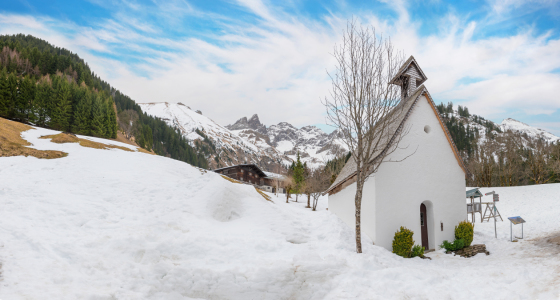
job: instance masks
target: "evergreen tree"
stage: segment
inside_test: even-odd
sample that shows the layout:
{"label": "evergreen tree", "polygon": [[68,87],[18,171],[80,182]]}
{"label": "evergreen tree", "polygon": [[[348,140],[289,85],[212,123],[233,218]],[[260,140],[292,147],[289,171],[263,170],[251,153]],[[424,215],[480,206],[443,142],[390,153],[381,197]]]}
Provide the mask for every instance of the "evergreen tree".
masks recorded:
{"label": "evergreen tree", "polygon": [[106,105],[105,112],[106,110],[105,119],[106,137],[111,138],[116,138],[117,136],[117,127],[116,114],[113,108],[113,102],[109,97],[105,102],[105,107]]}
{"label": "evergreen tree", "polygon": [[16,106],[18,95],[18,81],[16,76],[14,73],[10,73],[7,78],[6,87],[6,95],[5,93],[7,108],[8,106],[7,116],[8,118],[13,119],[16,115]]}
{"label": "evergreen tree", "polygon": [[8,113],[9,105],[9,96],[8,92],[7,73],[7,69],[4,67],[0,73],[0,116],[5,117],[7,117]]}
{"label": "evergreen tree", "polygon": [[92,98],[91,123],[91,135],[98,137],[104,137],[106,133],[105,124],[105,120],[104,116],[105,106],[103,105],[103,101],[98,93],[92,93],[91,98]]}
{"label": "evergreen tree", "polygon": [[49,120],[48,113],[48,106],[51,101],[51,86],[47,80],[43,80],[39,82],[36,88],[35,98],[34,102],[35,106],[34,110],[36,114],[36,125],[41,126],[45,126]]}
{"label": "evergreen tree", "polygon": [[92,99],[91,94],[85,87],[81,87],[77,89],[75,95],[76,99],[75,100],[76,104],[75,106],[73,122],[72,127],[72,132],[79,134],[86,135],[91,135],[90,129],[91,129],[90,119],[92,115],[92,105],[91,101]]}
{"label": "evergreen tree", "polygon": [[143,135],[145,146],[146,149],[150,151],[152,150],[153,144],[153,137],[152,130],[149,125],[144,125],[143,128]]}
{"label": "evergreen tree", "polygon": [[53,80],[53,84],[55,88],[53,94],[51,98],[52,109],[50,113],[50,119],[49,126],[57,130],[66,131],[70,131],[71,103],[71,94],[69,85],[66,79],[55,76],[55,80]]}
{"label": "evergreen tree", "polygon": [[305,169],[300,159],[300,155],[299,150],[297,154],[297,159],[294,166],[293,173],[294,187],[294,191],[296,194],[296,203],[297,201],[297,194],[301,193],[303,189],[305,178]]}
{"label": "evergreen tree", "polygon": [[36,119],[36,115],[34,111],[34,101],[36,90],[35,80],[26,75],[20,82],[20,87],[19,85],[20,93],[18,99],[18,103],[17,107],[16,118],[22,121],[27,122],[35,123]]}

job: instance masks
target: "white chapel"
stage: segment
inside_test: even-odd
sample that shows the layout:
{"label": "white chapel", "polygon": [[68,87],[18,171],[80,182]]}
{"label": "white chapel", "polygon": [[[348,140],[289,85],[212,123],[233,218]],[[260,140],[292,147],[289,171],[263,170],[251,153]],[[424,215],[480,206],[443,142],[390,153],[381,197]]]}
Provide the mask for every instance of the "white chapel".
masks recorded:
{"label": "white chapel", "polygon": [[[433,250],[444,240],[454,241],[454,226],[467,218],[465,203],[465,185],[466,169],[448,130],[439,115],[433,100],[424,84],[427,78],[412,55],[403,65],[391,83],[401,86],[401,104],[402,115],[399,128],[407,128],[408,132],[402,139],[399,145],[407,145],[389,154],[386,160],[391,162],[383,162],[376,173],[372,174],[365,183],[363,191],[361,217],[362,236],[366,235],[377,245],[392,251],[392,243],[395,232],[403,225],[414,232],[414,243]],[[355,174],[357,169],[351,157],[339,175],[327,191],[329,211],[333,212],[351,227],[355,227],[355,207],[354,198],[356,190]]]}

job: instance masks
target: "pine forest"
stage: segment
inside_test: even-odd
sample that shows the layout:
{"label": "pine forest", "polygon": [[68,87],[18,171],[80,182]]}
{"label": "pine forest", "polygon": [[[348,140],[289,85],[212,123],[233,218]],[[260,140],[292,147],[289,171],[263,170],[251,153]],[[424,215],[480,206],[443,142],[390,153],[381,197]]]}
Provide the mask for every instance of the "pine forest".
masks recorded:
{"label": "pine forest", "polygon": [[133,100],[114,88],[91,71],[87,63],[76,54],[66,49],[55,47],[45,41],[29,35],[0,35],[0,117],[71,133],[98,137],[116,139],[119,131],[144,149],[207,169],[208,164],[202,152],[191,146],[176,128],[172,128],[163,121],[143,113],[139,105]]}

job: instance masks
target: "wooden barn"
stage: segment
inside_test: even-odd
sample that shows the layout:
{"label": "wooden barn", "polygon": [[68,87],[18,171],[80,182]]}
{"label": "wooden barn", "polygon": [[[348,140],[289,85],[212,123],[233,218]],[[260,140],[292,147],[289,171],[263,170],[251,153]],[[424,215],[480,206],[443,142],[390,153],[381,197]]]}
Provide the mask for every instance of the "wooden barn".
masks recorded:
{"label": "wooden barn", "polygon": [[254,164],[242,164],[216,169],[212,171],[229,177],[230,178],[249,184],[254,185],[268,192],[276,193],[276,188],[278,185],[279,192],[284,193],[283,184],[282,178],[270,177]]}

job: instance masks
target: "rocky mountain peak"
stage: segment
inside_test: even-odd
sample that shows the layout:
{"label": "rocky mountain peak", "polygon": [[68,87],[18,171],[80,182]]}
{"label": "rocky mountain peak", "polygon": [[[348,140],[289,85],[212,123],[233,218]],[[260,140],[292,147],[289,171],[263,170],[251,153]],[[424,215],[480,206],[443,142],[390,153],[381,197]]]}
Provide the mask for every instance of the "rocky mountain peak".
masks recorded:
{"label": "rocky mountain peak", "polygon": [[249,119],[248,120],[246,116],[241,118],[232,125],[227,125],[226,128],[230,130],[241,130],[250,129],[266,135],[267,131],[266,126],[261,123],[257,114],[255,114]]}

